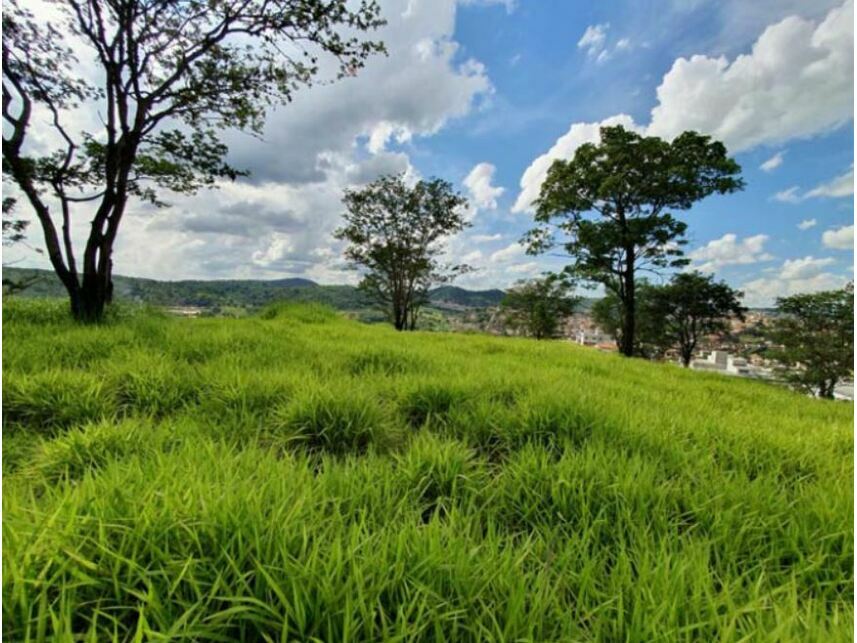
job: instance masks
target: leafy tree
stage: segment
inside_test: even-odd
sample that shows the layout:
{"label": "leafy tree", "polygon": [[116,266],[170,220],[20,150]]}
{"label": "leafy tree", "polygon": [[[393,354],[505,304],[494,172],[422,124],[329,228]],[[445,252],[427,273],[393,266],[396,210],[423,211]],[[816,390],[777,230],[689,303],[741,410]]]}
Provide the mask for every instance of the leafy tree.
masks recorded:
{"label": "leafy tree", "polygon": [[734,290],[724,282],[715,282],[712,275],[706,276],[696,272],[676,273],[668,284],[648,288],[640,308],[646,318],[650,329],[645,340],[657,346],[663,351],[677,347],[683,366],[688,367],[699,340],[703,336],[726,330],[728,319],[733,316],[742,319],[746,310],[739,302],[744,293]]}
{"label": "leafy tree", "polygon": [[723,144],[694,132],[685,132],[670,142],[654,137],[645,137],[618,126],[601,128],[601,143],[581,145],[571,160],[556,160],[549,170],[536,203],[536,227],[525,236],[531,254],[539,254],[560,244],[574,262],[569,267],[573,274],[591,283],[601,284],[618,299],[621,318],[620,351],[627,356],[633,355],[636,335],[636,287],[638,272],[687,265],[688,261],[682,257],[686,224],[675,219],[670,211],[687,210],[696,202],[714,193],[729,193],[743,188],[739,165],[729,157]]}
{"label": "leafy tree", "polygon": [[405,181],[404,174],[381,177],[363,188],[346,191],[343,201],[346,206],[345,225],[336,231],[335,237],[350,242],[345,254],[355,267],[365,271],[359,287],[384,311],[397,330],[415,330],[420,308],[428,301],[429,289],[434,285],[447,283],[466,270],[467,266],[445,266],[438,259],[442,251],[440,241],[470,225],[463,216],[468,200],[454,191],[448,182],[438,179],[417,182],[412,188]]}
{"label": "leafy tree", "polygon": [[782,349],[771,352],[771,356],[782,364],[785,378],[796,387],[824,398],[833,398],[834,390],[839,381],[853,375],[854,307],[853,283],[842,289],[808,294],[800,294],[778,299],[777,306],[781,316],[774,321],[770,335],[773,341],[782,345]]}
{"label": "leafy tree", "polygon": [[[187,194],[242,173],[225,163],[226,148],[218,134],[228,128],[261,132],[267,107],[290,101],[294,92],[315,80],[322,55],[337,61],[340,77],[354,74],[371,54],[384,50],[382,44],[355,36],[383,25],[375,0],[170,0],[56,0],[52,17],[36,19],[30,11],[9,0],[3,11],[3,169],[32,207],[43,229],[46,250],[55,271],[67,290],[73,315],[81,321],[99,321],[112,295],[112,252],[127,204],[132,197],[160,206],[159,188]],[[79,273],[72,236],[72,216],[83,206],[91,223]],[[77,134],[70,123],[72,109],[83,104],[98,112],[102,126]],[[27,143],[34,127],[45,128],[43,113],[57,147],[42,155]],[[96,74],[87,74],[77,63],[72,48],[92,54]]]}
{"label": "leafy tree", "polygon": [[571,295],[573,285],[569,280],[557,275],[547,275],[543,278],[520,282],[514,287],[509,289],[501,303],[501,309],[510,325],[521,329],[528,335],[540,339],[556,337],[559,333],[560,325],[564,318],[572,314],[580,299]]}

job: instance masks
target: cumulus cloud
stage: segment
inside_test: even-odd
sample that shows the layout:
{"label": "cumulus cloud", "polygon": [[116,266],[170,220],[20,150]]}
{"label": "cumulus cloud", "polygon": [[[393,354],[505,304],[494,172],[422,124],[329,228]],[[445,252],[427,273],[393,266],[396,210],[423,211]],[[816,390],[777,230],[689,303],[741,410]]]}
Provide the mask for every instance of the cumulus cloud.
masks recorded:
{"label": "cumulus cloud", "polygon": [[854,241],[854,225],[850,225],[825,231],[822,236],[822,243],[827,247],[839,250],[849,250],[853,249]]}
{"label": "cumulus cloud", "polygon": [[[649,125],[635,128],[648,134],[670,139],[686,130],[697,130],[723,141],[732,154],[762,144],[778,144],[791,139],[808,137],[831,130],[851,120],[853,113],[853,0],[847,0],[818,21],[791,16],[767,27],[754,43],[750,52],[731,59],[698,55],[676,60],[657,88],[657,103],[651,112]],[[633,124],[631,118],[621,114],[597,123],[577,123],[546,153],[535,159],[521,177],[521,191],[514,210],[527,210],[538,193],[548,165],[555,158],[570,158],[576,149],[570,134],[578,128],[595,128],[602,124],[618,118]],[[597,54],[604,50],[605,30],[586,32],[584,46]]]}
{"label": "cumulus cloud", "polygon": [[797,226],[800,230],[805,230],[809,229],[813,227],[817,224],[817,220],[814,218],[810,219],[807,219],[800,222]]}
{"label": "cumulus cloud", "polygon": [[790,260],[786,260],[783,264],[778,273],[780,278],[786,280],[804,280],[816,277],[824,271],[824,268],[835,262],[833,258],[815,258],[811,256]]}
{"label": "cumulus cloud", "polygon": [[802,278],[785,278],[781,276],[760,278],[746,282],[738,288],[744,292],[744,305],[751,307],[772,307],[778,297],[784,297],[800,293],[808,293],[841,288],[847,281],[845,277],[829,272],[820,272],[814,276]]}
{"label": "cumulus cloud", "polygon": [[769,260],[774,257],[764,251],[764,245],[768,239],[767,235],[762,234],[756,235],[739,240],[735,233],[727,233],[723,237],[711,241],[707,244],[688,253],[688,257],[694,262],[694,267],[703,272],[712,272],[722,267],[730,265],[745,265]]}
{"label": "cumulus cloud", "polygon": [[354,280],[354,273],[345,270],[341,243],[331,238],[343,211],[341,199],[344,188],[364,184],[383,174],[403,172],[413,180],[418,176],[406,152],[395,147],[435,133],[453,119],[469,114],[493,89],[483,64],[463,55],[454,37],[456,0],[382,0],[382,12],[390,24],[377,34],[385,43],[390,55],[373,57],[358,75],[298,92],[293,103],[270,112],[262,141],[240,134],[227,134],[231,164],[251,171],[248,180],[222,184],[218,191],[169,198],[174,207],[153,212],[137,204],[128,210],[116,249],[116,272],[160,278],[193,277],[271,277],[289,273],[335,284]]}
{"label": "cumulus cloud", "polygon": [[497,200],[506,190],[502,187],[492,185],[493,180],[496,169],[494,165],[486,162],[483,162],[478,164],[472,169],[463,182],[464,186],[467,188],[471,205],[480,210],[493,210],[497,208]]}
{"label": "cumulus cloud", "polygon": [[476,243],[482,243],[500,240],[504,236],[500,233],[495,233],[493,234],[479,234],[470,236],[470,240]]}
{"label": "cumulus cloud", "polygon": [[782,164],[784,156],[784,152],[780,151],[775,154],[760,165],[760,169],[765,172],[771,172]]}

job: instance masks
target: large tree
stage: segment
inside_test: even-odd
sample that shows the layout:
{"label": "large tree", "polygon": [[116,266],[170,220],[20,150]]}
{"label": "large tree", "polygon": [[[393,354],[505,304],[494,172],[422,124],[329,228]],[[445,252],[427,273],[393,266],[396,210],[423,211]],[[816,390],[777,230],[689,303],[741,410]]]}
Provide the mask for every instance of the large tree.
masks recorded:
{"label": "large tree", "polygon": [[777,306],[780,316],[775,321],[769,338],[781,345],[781,349],[772,351],[770,355],[782,364],[784,377],[796,387],[824,398],[833,398],[836,385],[842,380],[853,376],[854,344],[854,300],[853,285],[849,284],[846,288],[809,294],[800,294],[777,299]]}
{"label": "large tree", "polygon": [[537,339],[558,337],[562,321],[573,313],[580,299],[572,295],[573,283],[561,275],[547,275],[541,278],[520,282],[507,291],[501,303],[501,307],[508,324]]}
{"label": "large tree", "polygon": [[418,182],[411,187],[403,174],[383,176],[363,188],[346,191],[343,201],[346,206],[345,225],[336,231],[335,236],[349,242],[345,255],[355,267],[364,272],[360,287],[387,315],[397,330],[415,330],[420,309],[427,302],[430,288],[448,282],[468,267],[461,265],[444,265],[439,258],[443,251],[441,243],[445,238],[470,226],[464,216],[468,201],[454,190],[449,183],[440,179]]}
{"label": "large tree", "polygon": [[724,282],[716,282],[712,276],[703,275],[698,272],[676,273],[668,284],[649,287],[640,308],[649,322],[650,334],[649,341],[659,347],[662,353],[671,348],[677,348],[683,366],[688,367],[701,337],[726,330],[729,318],[743,319],[746,310],[741,304],[742,293],[733,289]]}
{"label": "large tree", "polygon": [[[322,57],[336,60],[336,76],[353,75],[371,54],[384,50],[381,43],[361,38],[363,32],[383,25],[375,0],[55,0],[39,18],[10,0],[3,11],[3,167],[5,177],[13,180],[40,222],[50,263],[68,292],[73,316],[84,321],[99,321],[111,296],[112,252],[129,198],[138,198],[160,206],[157,189],[188,193],[240,174],[225,162],[226,148],[219,135],[226,128],[261,132],[267,107],[289,101],[295,91],[316,79]],[[73,216],[82,214],[91,222],[79,270],[73,240]],[[98,115],[99,126],[79,133],[73,123],[75,106]],[[29,145],[35,128],[39,129],[39,140]],[[79,63],[72,49],[87,56]]]}
{"label": "large tree", "polygon": [[674,218],[671,211],[686,210],[700,200],[714,193],[729,193],[743,188],[739,165],[729,157],[723,144],[694,132],[685,132],[669,143],[657,137],[643,136],[619,126],[601,128],[600,142],[581,145],[572,159],[553,161],[536,202],[536,226],[525,238],[530,253],[535,254],[560,246],[574,260],[568,269],[588,283],[602,285],[619,299],[621,318],[621,352],[629,357],[634,354],[636,327],[636,280],[639,272],[686,265],[682,250],[686,224]]}

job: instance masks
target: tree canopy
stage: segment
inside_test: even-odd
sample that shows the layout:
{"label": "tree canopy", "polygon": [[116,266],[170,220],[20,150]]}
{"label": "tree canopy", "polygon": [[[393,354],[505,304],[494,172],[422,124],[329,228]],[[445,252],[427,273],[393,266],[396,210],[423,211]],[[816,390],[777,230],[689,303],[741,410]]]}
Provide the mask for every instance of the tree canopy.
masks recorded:
{"label": "tree canopy", "polygon": [[781,315],[773,324],[770,337],[783,348],[771,351],[770,355],[781,363],[784,378],[795,387],[825,398],[833,398],[835,388],[840,381],[853,375],[854,303],[853,283],[842,289],[808,294],[800,294],[777,299],[777,307]]}
{"label": "tree canopy", "polygon": [[733,317],[742,319],[746,310],[741,304],[742,293],[733,289],[724,282],[716,282],[712,276],[703,275],[698,272],[675,273],[669,283],[658,286],[650,286],[647,290],[641,306],[650,329],[646,340],[658,346],[662,352],[673,348],[677,349],[682,363],[685,367],[689,366],[701,337],[726,330],[728,320]]}
{"label": "tree canopy", "polygon": [[520,282],[509,289],[501,303],[501,308],[509,325],[537,339],[553,338],[559,335],[562,321],[573,313],[580,299],[572,295],[573,282],[560,275],[547,275],[543,278]]}
{"label": "tree canopy", "polygon": [[[383,51],[382,43],[362,38],[361,34],[384,24],[375,0],[114,0],[65,0],[52,3],[55,13],[38,19],[14,0],[8,0],[3,11],[3,169],[29,203],[42,227],[48,258],[69,295],[73,315],[83,321],[98,321],[111,297],[112,251],[127,204],[132,197],[162,206],[159,191],[190,192],[242,174],[226,162],[227,149],[219,137],[228,128],[261,132],[268,107],[288,102],[299,88],[310,85],[319,73],[322,59],[335,60],[337,78],[355,74],[372,54]],[[71,227],[80,207],[91,224],[79,272]],[[87,131],[75,132],[73,109],[84,104],[99,112],[101,125]],[[39,138],[52,141],[52,151],[28,144],[38,115],[46,114],[50,130]],[[85,52],[94,71],[79,62],[74,52]]]}
{"label": "tree canopy", "polygon": [[560,246],[574,261],[567,269],[590,284],[600,284],[617,297],[622,326],[620,351],[629,356],[634,353],[636,318],[636,281],[638,272],[687,266],[682,250],[686,224],[673,216],[672,212],[689,209],[700,200],[714,193],[724,194],[742,189],[741,168],[727,153],[723,144],[695,132],[685,132],[670,142],[651,136],[643,136],[620,126],[601,128],[600,143],[588,143],[579,147],[572,159],[553,161],[536,202],[535,227],[525,237],[530,254],[539,254]]}
{"label": "tree canopy", "polygon": [[440,179],[421,180],[412,186],[407,183],[404,174],[383,176],[364,187],[346,191],[343,201],[346,206],[345,223],[334,235],[350,243],[345,254],[354,267],[364,272],[360,287],[385,312],[397,330],[415,330],[420,309],[427,302],[430,288],[450,281],[468,268],[463,265],[447,265],[441,262],[442,240],[470,225],[463,217],[468,201],[453,190],[451,184]]}

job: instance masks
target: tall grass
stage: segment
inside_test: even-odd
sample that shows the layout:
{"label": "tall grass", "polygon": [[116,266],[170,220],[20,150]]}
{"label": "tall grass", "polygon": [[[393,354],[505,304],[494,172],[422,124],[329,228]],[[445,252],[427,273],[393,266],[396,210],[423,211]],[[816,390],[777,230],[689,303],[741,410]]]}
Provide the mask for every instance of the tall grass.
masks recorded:
{"label": "tall grass", "polygon": [[397,333],[385,327],[358,325],[319,307],[275,306],[257,318],[181,320],[131,312],[97,329],[74,326],[51,304],[11,301],[4,306],[3,439],[3,635],[7,640],[628,641],[850,641],[853,623],[853,405],[810,399],[766,385],[605,355],[563,343],[432,333]]}

